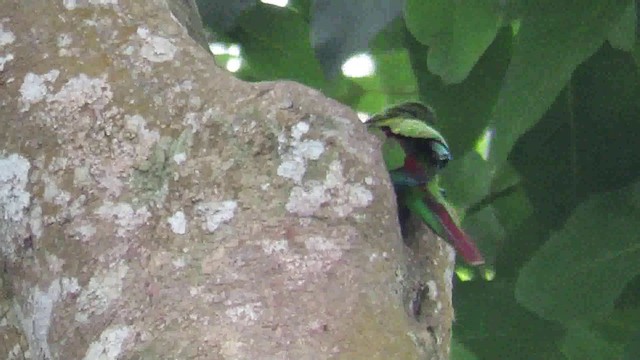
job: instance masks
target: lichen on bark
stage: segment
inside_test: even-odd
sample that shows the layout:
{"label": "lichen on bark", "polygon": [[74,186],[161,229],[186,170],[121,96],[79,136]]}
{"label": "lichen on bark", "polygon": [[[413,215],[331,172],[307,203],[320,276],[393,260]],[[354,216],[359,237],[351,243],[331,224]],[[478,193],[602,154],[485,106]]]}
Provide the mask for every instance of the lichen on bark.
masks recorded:
{"label": "lichen on bark", "polygon": [[[430,345],[418,333],[427,323],[410,315],[407,299],[419,277],[410,251],[399,238],[393,194],[375,141],[348,109],[313,90],[291,82],[249,84],[217,68],[209,54],[197,45],[162,1],[78,1],[6,3],[10,16],[0,18],[1,56],[0,121],[0,219],[3,296],[0,300],[0,335],[7,345],[0,349],[0,357],[65,358],[282,358],[424,358]],[[434,272],[430,275],[438,285],[442,275]]]}

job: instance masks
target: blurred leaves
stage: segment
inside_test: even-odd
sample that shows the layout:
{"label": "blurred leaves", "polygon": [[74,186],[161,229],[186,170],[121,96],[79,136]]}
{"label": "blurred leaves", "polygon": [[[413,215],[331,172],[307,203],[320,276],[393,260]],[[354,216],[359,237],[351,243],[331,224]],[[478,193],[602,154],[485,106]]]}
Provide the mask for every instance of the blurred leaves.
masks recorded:
{"label": "blurred leaves", "polygon": [[532,257],[521,270],[516,287],[516,297],[519,302],[545,319],[554,320],[570,326],[578,322],[593,320],[613,311],[615,301],[627,283],[640,273],[640,234],[637,230],[637,219],[640,219],[640,182],[629,187],[606,193],[594,195],[578,206],[560,231],[556,232]]}
{"label": "blurred leaves", "polygon": [[625,347],[623,360],[632,360],[640,358],[640,328],[634,334],[632,340],[628,343],[626,347]]}
{"label": "blurred leaves", "polygon": [[326,75],[330,78],[334,78],[340,71],[341,66],[348,57],[368,48],[370,40],[388,24],[401,15],[404,1],[372,0],[354,0],[346,1],[314,0],[313,5],[311,26],[311,41],[316,52],[318,59],[322,65]]}
{"label": "blurred leaves", "polygon": [[243,56],[250,65],[241,75],[261,80],[284,79],[296,80],[321,89],[325,82],[319,62],[315,58],[313,50],[309,41],[309,27],[303,18],[290,9],[261,4],[245,12],[237,19],[235,27],[228,33],[232,38],[242,45]]}
{"label": "blurred leaves", "polygon": [[[292,79],[313,87],[359,111],[373,113],[403,101],[419,100],[430,104],[438,114],[437,127],[446,138],[454,157],[441,177],[449,199],[464,217],[463,224],[492,262],[496,278],[488,282],[479,277],[455,285],[454,303],[456,310],[451,359],[640,359],[640,239],[637,229],[640,217],[640,161],[638,142],[640,136],[640,47],[638,43],[637,0],[558,1],[442,0],[388,0],[336,2],[324,0],[292,0],[285,9],[253,1],[226,2],[198,0],[210,7],[201,11],[207,25],[227,40],[241,45],[244,65],[236,75],[249,81]],[[376,72],[369,76],[350,79],[339,70],[347,57],[366,50],[375,61]],[[481,138],[489,156],[479,156],[475,149]]]}
{"label": "blurred leaves", "polygon": [[631,1],[628,5],[624,12],[616,24],[613,25],[610,31],[608,38],[609,41],[612,46],[621,50],[632,51],[636,41],[637,18],[636,14],[637,10],[637,5],[635,1]]}
{"label": "blurred leaves", "polygon": [[428,48],[416,41],[409,33],[405,39],[411,59],[411,64],[418,83],[420,94],[420,99],[432,105],[438,114],[438,127],[449,143],[454,156],[458,156],[472,149],[489,124],[490,115],[495,103],[508,63],[511,50],[512,37],[510,29],[504,29],[496,38],[494,42],[480,59],[478,63],[469,75],[463,82],[452,85],[445,85],[439,77],[429,72],[427,61]]}
{"label": "blurred leaves", "polygon": [[569,359],[581,360],[584,359],[620,359],[622,352],[622,347],[616,344],[609,342],[596,332],[584,326],[572,326],[568,331],[561,346],[562,353]]}
{"label": "blurred leaves", "polygon": [[224,0],[196,0],[201,16],[205,25],[215,32],[224,32],[229,30],[233,27],[238,16],[245,10],[250,8],[259,2],[258,0],[236,0],[232,1]]}
{"label": "blurred leaves", "polygon": [[501,24],[501,20],[497,10],[496,2],[481,0],[466,0],[452,3],[448,0],[407,0],[405,15],[406,26],[416,39],[424,45],[429,46],[427,64],[430,72],[441,77],[444,84],[458,83],[465,79],[480,57],[493,41]]}
{"label": "blurred leaves", "polygon": [[453,339],[451,345],[451,359],[456,360],[476,360],[478,359],[472,352],[467,349],[461,344],[455,341],[455,339]]}
{"label": "blurred leaves", "polygon": [[498,273],[496,280],[489,282],[469,281],[454,284],[454,307],[456,311],[456,320],[453,325],[454,338],[475,354],[478,359],[512,359],[545,360],[554,359],[553,354],[559,354],[556,343],[564,333],[561,326],[545,320],[528,311],[515,301],[513,294],[513,280],[505,278]]}
{"label": "blurred leaves", "polygon": [[533,126],[538,119],[543,115],[563,88],[568,83],[575,68],[601,46],[611,28],[620,18],[630,0],[606,0],[582,2],[572,1],[543,0],[529,2],[525,6],[509,66],[494,109],[491,121],[496,130],[496,137],[491,150],[498,163],[506,159],[517,139]]}

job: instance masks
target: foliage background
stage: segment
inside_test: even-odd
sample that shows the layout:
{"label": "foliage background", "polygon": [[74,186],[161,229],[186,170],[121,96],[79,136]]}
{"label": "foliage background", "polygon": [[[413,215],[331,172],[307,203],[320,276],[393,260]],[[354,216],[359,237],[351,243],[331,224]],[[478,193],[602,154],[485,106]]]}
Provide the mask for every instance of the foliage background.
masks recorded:
{"label": "foliage background", "polygon": [[[640,232],[640,145],[640,47],[638,43],[638,3],[633,0],[532,0],[354,0],[350,1],[292,0],[283,8],[252,0],[197,0],[205,23],[218,42],[239,44],[242,64],[236,76],[251,81],[290,79],[309,85],[361,112],[373,113],[404,100],[420,100],[433,106],[438,114],[438,127],[448,140],[455,158],[442,175],[449,199],[464,215],[464,227],[474,236],[492,264],[482,271],[460,268],[454,299],[457,319],[454,325],[452,359],[640,359]],[[358,52],[368,52],[377,66],[372,76],[348,78],[339,70],[346,59]],[[222,66],[234,55],[217,55]]]}

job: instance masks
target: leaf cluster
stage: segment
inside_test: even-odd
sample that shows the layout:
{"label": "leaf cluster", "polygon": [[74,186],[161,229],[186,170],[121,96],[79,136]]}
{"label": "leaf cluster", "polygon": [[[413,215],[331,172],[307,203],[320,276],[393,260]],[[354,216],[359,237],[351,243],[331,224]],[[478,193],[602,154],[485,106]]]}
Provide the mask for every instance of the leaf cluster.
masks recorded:
{"label": "leaf cluster", "polygon": [[[640,359],[640,231],[640,146],[640,47],[638,41],[638,2],[631,0],[456,0],[376,0],[328,1],[292,0],[283,8],[252,1],[199,0],[205,24],[226,41],[241,44],[244,64],[237,76],[249,80],[291,79],[307,84],[361,112],[374,113],[402,101],[417,100],[430,104],[438,114],[437,126],[450,145],[454,158],[442,175],[448,198],[465,214],[464,226],[475,237],[494,267],[490,279],[480,274],[472,281],[457,282],[455,293],[456,320],[452,359]],[[377,68],[371,76],[353,79],[342,74],[340,67],[349,56],[366,51],[373,59]]]}

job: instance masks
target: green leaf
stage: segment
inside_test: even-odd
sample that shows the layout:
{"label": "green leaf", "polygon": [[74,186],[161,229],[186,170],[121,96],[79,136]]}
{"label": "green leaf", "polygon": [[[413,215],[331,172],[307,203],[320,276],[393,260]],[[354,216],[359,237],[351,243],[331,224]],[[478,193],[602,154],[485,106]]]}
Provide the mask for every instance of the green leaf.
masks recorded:
{"label": "green leaf", "polygon": [[444,0],[427,1],[419,0],[408,0],[405,9],[405,20],[408,28],[419,42],[429,46],[428,65],[430,71],[434,74],[440,76],[445,84],[459,83],[465,79],[485,51],[493,41],[501,25],[501,20],[495,2],[483,0],[466,0],[455,2]]}
{"label": "green leaf", "polygon": [[386,105],[393,105],[418,98],[418,90],[417,83],[410,65],[409,53],[405,50],[397,50],[395,51],[389,51],[375,56],[376,66],[377,72],[381,78],[381,88],[387,96],[389,103]]}
{"label": "green leaf", "polygon": [[491,183],[491,165],[486,161],[475,151],[471,151],[461,156],[453,159],[442,172],[440,176],[442,184],[447,192],[447,199],[456,206],[461,208],[465,208],[479,201],[488,194]]}
{"label": "green leaf", "polygon": [[381,92],[375,92],[369,91],[363,94],[354,105],[357,110],[369,114],[373,114],[379,112],[383,107],[384,109],[384,104],[388,104],[388,98],[385,93]]}
{"label": "green leaf", "polygon": [[[583,191],[579,197],[577,187],[582,179],[577,170],[576,159],[582,159],[576,147],[577,129],[586,126],[587,118],[576,118],[572,112],[575,108],[569,105],[571,97],[566,92],[554,103],[552,107],[538,123],[517,141],[510,155],[509,161],[520,176],[522,185],[534,209],[538,210],[536,215],[539,222],[549,229],[555,229],[562,225],[579,201],[589,194]],[[591,131],[591,137],[596,136],[597,132]],[[578,120],[582,122],[581,126],[577,125]]]}
{"label": "green leaf", "polygon": [[506,236],[506,232],[504,227],[501,223],[493,206],[488,206],[472,214],[469,214],[464,217],[463,226],[465,230],[476,242],[488,262],[492,262],[495,258],[499,248],[505,240]]}
{"label": "green leaf", "polygon": [[622,346],[634,340],[633,336],[638,329],[638,324],[640,324],[640,307],[621,308],[617,307],[609,316],[600,320],[594,321],[592,328],[602,335],[607,341],[614,342]]}
{"label": "green leaf", "polygon": [[563,330],[561,326],[544,320],[519,305],[514,298],[513,279],[505,278],[499,271],[495,280],[487,282],[481,281],[458,282],[454,284],[455,294],[453,298],[456,320],[453,324],[453,335],[457,342],[462,343],[480,359],[509,359],[550,360],[558,358],[559,351],[556,345],[557,339],[562,336]]}
{"label": "green leaf", "polygon": [[518,33],[518,38],[514,45],[512,58],[491,119],[497,132],[490,151],[498,163],[504,161],[518,138],[536,123],[553,102],[557,95],[568,82],[575,68],[599,48],[607,36],[612,26],[619,18],[629,3],[629,0],[570,1],[546,0],[531,2],[523,10],[523,16]]}
{"label": "green leaf", "polygon": [[623,360],[636,360],[640,358],[640,329],[638,329],[633,336],[632,340],[628,343],[625,349]]}
{"label": "green leaf", "polygon": [[573,326],[569,328],[561,346],[563,354],[570,360],[582,360],[584,359],[601,360],[619,359],[622,354],[622,349],[620,345],[608,341],[598,333],[585,326]]}
{"label": "green leaf", "polygon": [[408,50],[404,46],[405,30],[403,19],[397,19],[388,26],[375,37],[371,44],[370,52],[374,59],[376,67],[376,75],[380,77],[381,81],[381,86],[380,90],[384,95],[387,101],[386,103],[380,104],[380,108],[374,110],[379,113],[383,108],[399,104],[408,101],[415,101],[419,99],[418,87],[416,78],[411,67],[411,62]]}
{"label": "green leaf", "polygon": [[315,58],[314,53],[308,38],[309,28],[304,19],[291,9],[259,4],[240,16],[237,20],[237,25],[229,35],[242,45],[242,57],[249,65],[239,71],[241,77],[263,80],[286,79],[295,80],[316,88],[324,88],[325,80],[319,63]]}
{"label": "green leaf", "polygon": [[614,25],[609,33],[608,40],[612,46],[618,49],[626,51],[632,51],[634,47],[636,40],[637,17],[636,14],[636,1],[631,1],[616,24]]}
{"label": "green leaf", "polygon": [[232,1],[224,0],[196,0],[197,5],[204,24],[207,27],[215,32],[222,31],[227,31],[233,28],[238,17],[246,10],[258,3],[258,0],[236,0]]}
{"label": "green leaf", "polygon": [[458,342],[454,339],[452,339],[451,344],[451,349],[450,360],[477,360],[478,358],[468,349],[462,344]]}
{"label": "green leaf", "polygon": [[311,8],[312,4],[311,5],[312,0],[289,0],[287,7],[288,7],[294,10],[299,13],[299,14],[305,18],[309,19],[310,17]]}
{"label": "green leaf", "polygon": [[322,90],[325,95],[341,102],[357,108],[357,110],[369,112],[369,109],[361,109],[356,106],[363,98],[372,93],[371,89],[366,89],[359,83],[353,80],[359,80],[345,77],[341,77],[335,81],[329,82]]}
{"label": "green leaf", "polygon": [[404,17],[407,29],[411,32],[416,39],[425,45],[429,45],[433,42],[438,40],[438,36],[445,36],[449,32],[453,22],[453,10],[451,2],[446,0],[433,0],[429,1],[411,0],[407,0],[404,11]]}
{"label": "green leaf", "polygon": [[502,29],[493,43],[480,59],[467,78],[459,84],[449,85],[444,84],[439,77],[431,74],[427,68],[427,47],[415,40],[411,34],[407,34],[406,41],[414,73],[417,79],[421,99],[432,106],[436,111],[438,118],[437,126],[449,144],[454,157],[463,154],[472,149],[477,141],[484,133],[507,67],[511,50],[512,34],[508,29]]}
{"label": "green leaf", "polygon": [[640,234],[636,228],[640,217],[640,181],[632,186],[615,191],[594,195],[577,207],[575,211],[568,219],[563,229],[552,235],[549,241],[542,246],[522,269],[516,285],[516,297],[521,304],[546,319],[558,321],[569,325],[582,320],[590,320],[612,311],[615,300],[629,281],[640,272]]}
{"label": "green leaf", "polygon": [[632,52],[632,55],[634,60],[637,67],[640,67],[640,46],[635,46]]}
{"label": "green leaf", "polygon": [[[490,193],[479,202],[474,204],[468,209],[467,215],[469,218],[464,221],[474,222],[467,225],[470,231],[474,231],[482,234],[488,230],[482,228],[493,229],[493,243],[495,247],[495,253],[500,255],[495,264],[501,275],[512,275],[513,269],[518,269],[536,247],[535,236],[540,234],[536,231],[531,231],[531,227],[536,228],[537,220],[533,215],[534,209],[522,185],[519,174],[506,162],[506,166],[500,167],[491,180]],[[487,211],[484,209],[490,209],[492,217],[490,222],[484,226],[474,214]],[[483,250],[487,249],[486,244],[492,244],[484,235],[483,240]],[[509,265],[507,270],[505,264]]]}
{"label": "green leaf", "polygon": [[370,41],[377,33],[400,15],[403,7],[403,1],[377,0],[357,0],[343,1],[315,0],[313,5],[311,27],[311,40],[317,56],[327,77],[332,78],[339,74],[342,65],[347,58],[357,52],[365,50],[368,46]]}
{"label": "green leaf", "polygon": [[628,54],[605,45],[594,55],[576,69],[570,87],[563,91],[543,118],[517,141],[510,154],[509,161],[520,175],[524,187],[541,223],[547,228],[556,229],[563,224],[577,204],[593,193],[608,191],[631,184],[640,178],[640,157],[636,155],[637,140],[640,135],[640,123],[637,118],[640,113],[640,73]]}
{"label": "green leaf", "polygon": [[[524,219],[517,218],[520,222],[514,229],[510,229],[513,225],[504,218],[505,212],[509,208],[503,208],[498,204],[494,205],[497,215],[506,230],[507,234],[501,248],[495,261],[495,266],[497,273],[503,276],[517,276],[523,265],[529,261],[533,255],[547,240],[549,236],[549,229],[539,219],[534,212]],[[517,206],[516,197],[512,201],[514,207]],[[519,192],[511,195],[515,197]]]}

